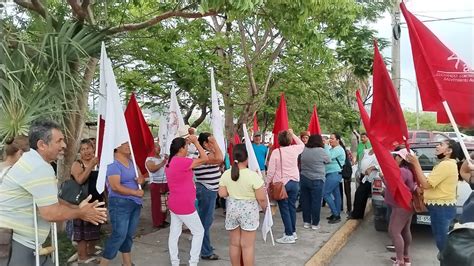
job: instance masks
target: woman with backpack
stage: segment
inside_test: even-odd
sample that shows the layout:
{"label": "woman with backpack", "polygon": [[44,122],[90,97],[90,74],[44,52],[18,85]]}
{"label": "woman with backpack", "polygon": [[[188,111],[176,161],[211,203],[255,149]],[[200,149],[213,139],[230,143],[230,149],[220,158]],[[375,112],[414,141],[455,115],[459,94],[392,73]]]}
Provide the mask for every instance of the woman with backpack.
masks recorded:
{"label": "woman with backpack", "polygon": [[323,198],[326,202],[330,208],[331,212],[331,216],[327,217],[329,224],[339,223],[341,219],[340,215],[342,203],[340,189],[339,191],[339,186],[342,180],[342,177],[341,173],[342,169],[342,165],[346,159],[346,155],[345,148],[341,144],[342,141],[340,135],[336,133],[331,133],[329,140],[329,145],[325,145],[325,149],[328,154],[330,159],[330,163],[326,165],[326,180],[324,186]]}

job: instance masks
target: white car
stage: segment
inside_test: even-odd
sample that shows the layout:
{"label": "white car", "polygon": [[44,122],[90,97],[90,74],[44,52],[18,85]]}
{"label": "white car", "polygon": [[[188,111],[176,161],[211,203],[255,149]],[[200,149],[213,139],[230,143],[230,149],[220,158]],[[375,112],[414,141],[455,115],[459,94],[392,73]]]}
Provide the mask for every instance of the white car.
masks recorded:
{"label": "white car", "polygon": [[[461,137],[464,141],[470,142],[474,142],[474,137],[472,136],[467,135],[463,133],[460,133]],[[445,132],[445,134],[449,136],[452,139],[456,141],[458,141],[457,136],[455,132]]]}

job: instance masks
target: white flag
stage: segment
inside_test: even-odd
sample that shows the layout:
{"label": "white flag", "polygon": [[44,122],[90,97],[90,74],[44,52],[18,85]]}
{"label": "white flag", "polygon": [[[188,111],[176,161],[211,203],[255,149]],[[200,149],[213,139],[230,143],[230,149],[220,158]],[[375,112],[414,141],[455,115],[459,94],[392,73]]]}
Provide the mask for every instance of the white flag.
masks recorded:
{"label": "white flag", "polygon": [[[249,137],[247,129],[246,124],[243,124],[243,129],[246,149],[248,154],[248,168],[253,171],[255,171],[263,178],[253,147]],[[266,238],[269,231],[271,236],[273,245],[274,245],[274,241],[272,232],[271,232],[273,224],[273,220],[271,211],[270,202],[267,194],[267,207],[265,213],[264,219],[262,225],[262,235],[265,242],[266,242]]]}
{"label": "white flag", "polygon": [[160,145],[161,151],[161,155],[162,155],[166,154],[167,140],[167,124],[168,122],[167,117],[167,113],[163,113],[165,114],[161,114],[159,120],[159,126],[158,137]]}
{"label": "white flag", "polygon": [[118,89],[113,71],[112,64],[110,60],[107,56],[104,43],[102,43],[100,65],[100,83],[99,114],[105,121],[104,132],[102,144],[98,177],[96,187],[97,191],[100,193],[104,192],[106,178],[107,166],[114,162],[114,149],[126,142],[130,142],[129,135],[122,104],[120,100]]}
{"label": "white flag", "polygon": [[166,147],[165,154],[170,154],[170,146],[173,139],[177,137],[179,127],[180,128],[184,128],[185,124],[184,125],[184,120],[180,110],[176,95],[175,88],[172,86],[169,108],[167,124],[166,128],[167,132],[166,143]]}
{"label": "white flag", "polygon": [[211,99],[212,105],[211,116],[212,120],[211,123],[213,132],[213,136],[214,136],[220,148],[222,153],[225,154],[225,141],[224,136],[222,116],[219,107],[217,93],[214,76],[214,71],[212,67],[211,69]]}

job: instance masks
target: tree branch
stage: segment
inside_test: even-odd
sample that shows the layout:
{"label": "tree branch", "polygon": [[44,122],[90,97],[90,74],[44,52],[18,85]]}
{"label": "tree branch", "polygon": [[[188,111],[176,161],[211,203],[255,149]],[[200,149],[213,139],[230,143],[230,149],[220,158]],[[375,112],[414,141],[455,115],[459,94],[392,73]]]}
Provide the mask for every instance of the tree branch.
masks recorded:
{"label": "tree branch", "polygon": [[38,0],[25,1],[23,0],[14,0],[14,2],[20,6],[29,10],[37,13],[44,18],[46,18],[47,14],[46,10],[40,1]]}
{"label": "tree branch", "polygon": [[200,117],[194,121],[192,125],[190,126],[196,128],[203,122],[206,117],[208,113],[207,108],[207,103],[203,103],[205,104],[200,105],[201,111]]}
{"label": "tree branch", "polygon": [[183,120],[186,122],[184,123],[188,122],[189,124],[189,120],[193,112],[195,107],[198,104],[194,103],[189,107],[189,108],[185,115],[183,116]]}
{"label": "tree branch", "polygon": [[254,47],[257,47],[256,41],[258,40],[256,38],[255,42],[252,37],[252,34],[251,34],[249,29],[247,27],[243,26],[243,29],[244,27],[246,33],[248,34],[249,38],[252,43]]}
{"label": "tree branch", "polygon": [[277,47],[272,54],[270,58],[272,63],[273,62],[274,62],[279,55],[281,51],[283,48],[283,47],[286,43],[286,39],[282,38],[281,42],[279,43]]}
{"label": "tree branch", "polygon": [[113,27],[108,30],[109,35],[127,31],[133,31],[138,30],[152,26],[157,24],[163,20],[173,17],[192,18],[198,18],[217,15],[217,11],[209,11],[203,14],[198,12],[188,13],[190,12],[184,12],[180,10],[172,10],[174,11],[169,11],[161,14],[143,22],[126,24],[119,26]]}
{"label": "tree branch", "polygon": [[253,72],[253,69],[251,60],[249,59],[249,55],[246,46],[245,30],[242,22],[240,20],[238,23],[241,37],[241,46],[242,50],[248,77],[249,81],[250,95],[254,95],[253,96],[257,95],[257,88]]}
{"label": "tree branch", "polygon": [[[87,8],[85,11],[84,9],[81,5],[78,0],[67,0],[67,1],[71,8],[74,14],[78,20],[82,22],[87,16]],[[85,0],[84,2],[90,2],[86,0]]]}

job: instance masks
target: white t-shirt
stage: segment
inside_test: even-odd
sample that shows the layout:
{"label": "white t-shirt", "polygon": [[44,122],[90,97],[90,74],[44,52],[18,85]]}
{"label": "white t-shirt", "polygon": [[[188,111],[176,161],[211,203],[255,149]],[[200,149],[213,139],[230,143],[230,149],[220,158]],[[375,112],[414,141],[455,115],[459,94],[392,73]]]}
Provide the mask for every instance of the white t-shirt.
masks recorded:
{"label": "white t-shirt", "polygon": [[373,166],[377,169],[378,169],[378,162],[376,157],[374,153],[370,155],[368,150],[367,150],[363,152],[365,153],[364,154],[360,163],[360,173],[364,176],[361,182],[364,183],[367,181],[372,182],[374,178],[378,175],[378,171],[373,171],[367,175],[365,173],[367,169]]}
{"label": "white t-shirt", "polygon": [[360,170],[361,174],[365,174],[365,172],[369,167],[373,166],[377,166],[378,164],[375,154],[369,154],[368,151],[365,151],[361,161],[360,164]]}
{"label": "white t-shirt", "polygon": [[[149,174],[151,184],[152,183],[165,183],[167,182],[165,174],[165,166],[163,166],[155,172],[151,172],[146,166],[146,168]],[[145,167],[148,161],[152,161],[155,164],[159,164],[163,162],[163,158],[149,157],[148,156],[145,163]]]}

